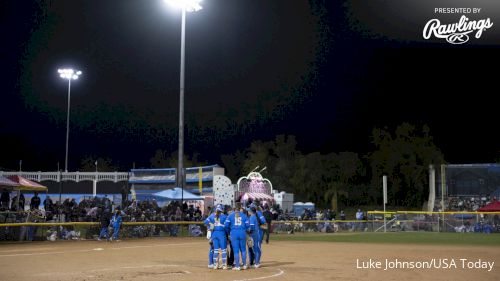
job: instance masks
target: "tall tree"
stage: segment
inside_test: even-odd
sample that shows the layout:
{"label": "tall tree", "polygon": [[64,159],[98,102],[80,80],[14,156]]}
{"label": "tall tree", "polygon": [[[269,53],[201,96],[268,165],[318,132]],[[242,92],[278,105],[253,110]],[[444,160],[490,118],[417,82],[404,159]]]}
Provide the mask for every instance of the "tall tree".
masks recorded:
{"label": "tall tree", "polygon": [[258,166],[259,170],[266,167],[266,171],[264,172],[264,176],[270,179],[274,187],[283,190],[291,192],[294,188],[294,184],[291,180],[297,168],[297,160],[302,154],[296,150],[297,143],[294,136],[278,135],[275,140],[267,142],[257,141],[252,142],[250,148],[246,150],[246,155],[241,172],[245,174],[253,170]]}
{"label": "tall tree", "polygon": [[348,196],[349,187],[354,185],[359,178],[364,174],[364,168],[361,160],[357,154],[352,152],[341,152],[338,154],[333,153],[326,155],[324,158],[323,173],[323,180],[326,189],[324,199],[328,204],[329,202],[332,209],[338,211],[338,196],[341,194]]}
{"label": "tall tree", "polygon": [[303,156],[299,156],[296,158],[295,171],[290,181],[292,185],[296,198],[300,200],[315,202],[323,202],[324,191],[322,188],[324,185],[322,181],[322,177],[323,165],[322,156],[319,152],[315,152]]}
{"label": "tall tree", "polygon": [[420,129],[408,123],[403,123],[396,128],[394,136],[386,129],[374,128],[372,135],[372,141],[375,146],[376,150],[368,155],[370,162],[372,174],[372,186],[375,187],[381,186],[381,179],[384,174],[388,174],[388,192],[389,200],[392,204],[418,207],[424,202],[428,194],[428,177],[427,172],[430,164],[438,165],[444,162],[444,157],[440,150],[433,142],[429,127],[425,125]]}
{"label": "tall tree", "polygon": [[271,153],[273,146],[272,142],[255,141],[251,143],[250,147],[247,152],[246,157],[246,161],[244,162],[242,172],[246,174],[258,167],[262,169],[265,165],[269,169],[273,163],[273,159]]}
{"label": "tall tree", "polygon": [[272,176],[273,184],[278,187],[282,190],[290,192],[293,191],[294,186],[291,180],[295,173],[297,168],[297,160],[301,155],[300,151],[297,151],[296,148],[297,143],[295,137],[296,136],[292,136],[278,135],[276,138],[272,147],[272,157],[275,159],[272,161],[273,165],[269,172]]}

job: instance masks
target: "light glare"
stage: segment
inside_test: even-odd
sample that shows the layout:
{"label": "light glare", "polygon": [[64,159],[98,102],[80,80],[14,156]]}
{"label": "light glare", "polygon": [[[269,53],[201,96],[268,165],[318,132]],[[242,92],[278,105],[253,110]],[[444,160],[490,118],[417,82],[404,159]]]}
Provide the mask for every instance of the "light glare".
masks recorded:
{"label": "light glare", "polygon": [[176,8],[184,9],[188,12],[194,12],[198,11],[202,9],[202,7],[200,4],[202,0],[164,0],[166,3]]}

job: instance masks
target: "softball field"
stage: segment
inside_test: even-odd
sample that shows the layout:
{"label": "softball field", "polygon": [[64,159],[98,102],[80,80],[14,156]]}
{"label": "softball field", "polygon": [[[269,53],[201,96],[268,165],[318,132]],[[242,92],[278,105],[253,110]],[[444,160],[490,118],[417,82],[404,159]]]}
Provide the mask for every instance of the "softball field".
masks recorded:
{"label": "softball field", "polygon": [[500,245],[432,245],[428,244],[327,242],[311,241],[290,241],[285,237],[263,245],[262,268],[241,271],[221,270],[211,270],[207,269],[208,241],[203,238],[151,238],[118,242],[78,241],[43,242],[0,244],[0,280],[31,281],[54,281],[173,280],[190,281],[213,280],[221,281],[240,280],[267,280],[271,281],[296,280],[434,280],[500,280]]}

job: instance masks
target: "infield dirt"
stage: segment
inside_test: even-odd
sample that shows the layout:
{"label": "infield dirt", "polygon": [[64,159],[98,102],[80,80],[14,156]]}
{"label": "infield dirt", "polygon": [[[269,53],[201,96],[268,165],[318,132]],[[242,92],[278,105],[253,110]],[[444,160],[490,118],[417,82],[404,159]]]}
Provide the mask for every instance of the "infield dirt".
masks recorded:
{"label": "infield dirt", "polygon": [[[222,281],[237,280],[379,280],[455,280],[499,280],[500,272],[500,247],[456,246],[398,244],[341,243],[273,241],[263,245],[262,268],[242,271],[212,270],[207,269],[208,247],[207,239],[197,238],[153,238],[109,243],[93,241],[42,242],[7,244],[0,244],[0,280],[10,281],[57,280],[63,281],[126,280],[181,280],[189,281],[212,280]],[[399,268],[406,266],[421,266],[423,262],[432,262],[433,258],[435,265],[441,261],[441,268],[420,269]],[[468,262],[494,262],[493,268],[489,271],[485,268],[468,268]],[[386,260],[390,262],[400,262],[401,267],[385,270]],[[375,265],[369,262],[380,262],[381,268],[361,268]],[[456,263],[456,267],[448,266],[452,259]],[[462,259],[467,259],[464,269]],[[444,260],[449,268],[444,269]]]}

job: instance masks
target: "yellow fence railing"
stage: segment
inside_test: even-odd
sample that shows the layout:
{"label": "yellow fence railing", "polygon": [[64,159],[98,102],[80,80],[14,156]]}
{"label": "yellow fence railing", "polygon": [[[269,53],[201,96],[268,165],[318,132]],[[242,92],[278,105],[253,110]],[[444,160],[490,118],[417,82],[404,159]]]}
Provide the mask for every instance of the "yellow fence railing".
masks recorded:
{"label": "yellow fence railing", "polygon": [[[0,223],[0,227],[10,227],[33,226],[98,226],[101,224],[98,222],[26,222],[22,223]],[[125,226],[152,225],[201,225],[204,223],[201,221],[170,221],[166,222],[156,221],[148,221],[146,222],[123,222],[122,225]],[[310,224],[330,222],[341,223],[368,222],[368,220],[337,220],[333,221],[317,220],[290,220],[288,221],[272,221],[272,225],[287,224],[303,224],[305,223]]]}
{"label": "yellow fence railing", "polygon": [[434,212],[422,211],[385,211],[387,212],[381,211],[369,211],[366,213],[371,214],[388,214],[392,215],[397,214],[416,214],[437,215],[444,215],[465,214],[482,215],[480,214],[487,215],[491,215],[500,214],[500,211],[496,212],[487,212],[467,211],[444,211],[440,212],[438,211]]}

